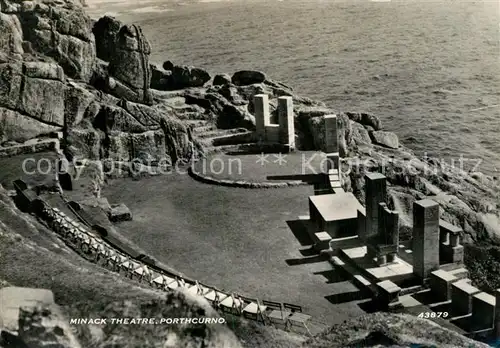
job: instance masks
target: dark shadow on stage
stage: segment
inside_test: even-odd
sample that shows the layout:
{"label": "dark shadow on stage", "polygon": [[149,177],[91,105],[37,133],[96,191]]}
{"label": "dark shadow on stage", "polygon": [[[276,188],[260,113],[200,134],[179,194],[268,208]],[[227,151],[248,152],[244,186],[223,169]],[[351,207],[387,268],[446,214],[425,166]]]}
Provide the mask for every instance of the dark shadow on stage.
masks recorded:
{"label": "dark shadow on stage", "polygon": [[301,220],[288,220],[290,221],[286,221],[289,227],[296,238],[302,246],[309,246],[313,244],[313,243],[308,233],[306,228]]}
{"label": "dark shadow on stage", "polygon": [[312,247],[306,248],[308,249],[303,249],[299,250],[302,256],[307,257],[320,254],[314,248],[314,247],[310,246]]}
{"label": "dark shadow on stage", "polygon": [[335,294],[329,295],[324,297],[331,303],[334,304],[339,304],[349,302],[362,300],[368,298],[366,294],[365,294],[360,290],[355,290],[357,291],[352,291]]}
{"label": "dark shadow on stage", "polygon": [[[367,301],[359,303],[358,306],[359,307],[364,311],[367,313],[374,313],[382,310],[382,308],[380,304],[377,300],[372,298]],[[366,296],[369,297],[371,296]]]}
{"label": "dark shadow on stage", "polygon": [[321,177],[317,174],[293,174],[291,175],[271,175],[266,177],[267,180],[291,181],[301,181],[312,185],[316,184],[321,181]]}
{"label": "dark shadow on stage", "polygon": [[326,270],[328,271],[323,271],[312,273],[315,275],[320,275],[327,279],[326,283],[328,284],[332,284],[347,281],[349,280],[349,277],[345,274],[339,272],[339,270]]}
{"label": "dark shadow on stage", "polygon": [[323,255],[317,255],[317,256],[295,259],[289,259],[285,260],[288,265],[292,266],[315,263],[327,261],[327,257]]}

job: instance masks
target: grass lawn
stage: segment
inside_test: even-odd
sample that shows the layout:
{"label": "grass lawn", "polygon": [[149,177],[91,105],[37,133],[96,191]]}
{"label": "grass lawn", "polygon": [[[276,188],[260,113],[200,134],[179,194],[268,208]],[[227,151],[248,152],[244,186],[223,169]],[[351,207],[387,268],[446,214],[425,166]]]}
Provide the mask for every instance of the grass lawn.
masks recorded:
{"label": "grass lawn", "polygon": [[313,175],[322,172],[322,166],[326,166],[325,157],[323,153],[308,151],[310,152],[294,152],[287,154],[270,154],[258,155],[254,154],[234,155],[217,153],[197,162],[193,166],[193,171],[201,175],[221,180],[221,179],[232,180],[244,180],[250,182],[284,182],[300,180],[307,180]]}
{"label": "grass lawn", "polygon": [[238,292],[243,295],[302,305],[306,313],[312,314],[314,318],[328,324],[338,323],[350,317],[360,315],[363,311],[353,302],[333,305],[328,299],[339,293],[357,291],[349,281],[335,279],[335,274],[330,264],[311,254],[306,241],[301,244],[290,228],[298,216],[308,212],[308,196],[314,193],[311,186],[303,186],[280,189],[242,189],[203,184],[192,179],[187,175],[173,174],[164,176],[148,178],[138,181],[119,179],[103,190],[103,195],[113,202],[124,202],[131,210],[135,220],[119,224],[117,229],[133,242],[161,261],[191,277],[211,285]]}

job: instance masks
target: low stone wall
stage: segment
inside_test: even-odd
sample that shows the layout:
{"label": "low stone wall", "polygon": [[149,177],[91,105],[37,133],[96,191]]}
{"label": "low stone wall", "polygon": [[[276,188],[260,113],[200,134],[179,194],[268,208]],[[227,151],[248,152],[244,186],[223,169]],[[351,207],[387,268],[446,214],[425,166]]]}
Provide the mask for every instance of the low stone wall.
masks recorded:
{"label": "low stone wall", "polygon": [[207,184],[211,184],[223,186],[243,188],[254,189],[277,188],[295,187],[296,186],[310,185],[311,184],[306,182],[300,181],[278,182],[260,182],[260,183],[241,180],[236,180],[236,181],[225,179],[217,179],[197,173],[190,167],[188,170],[189,175],[196,180]]}
{"label": "low stone wall", "polygon": [[59,151],[59,141],[56,139],[52,139],[48,140],[43,140],[38,142],[16,145],[8,147],[0,147],[0,157],[8,157],[25,154],[42,152],[47,151]]}

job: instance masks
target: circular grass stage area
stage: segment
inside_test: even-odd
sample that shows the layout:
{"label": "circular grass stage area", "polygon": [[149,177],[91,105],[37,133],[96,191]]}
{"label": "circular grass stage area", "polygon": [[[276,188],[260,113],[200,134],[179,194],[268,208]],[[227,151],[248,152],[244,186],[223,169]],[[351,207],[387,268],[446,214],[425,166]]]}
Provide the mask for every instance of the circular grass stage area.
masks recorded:
{"label": "circular grass stage area", "polygon": [[[244,186],[248,184],[249,188],[253,184],[260,184],[264,187],[310,184],[315,180],[317,174],[324,172],[326,168],[326,157],[324,153],[311,151],[305,152],[277,153],[253,154],[237,154],[237,155],[218,153],[209,156],[194,163],[191,168],[192,175],[196,178],[204,181],[216,184],[218,183],[227,185]],[[260,187],[256,185],[253,187]]]}

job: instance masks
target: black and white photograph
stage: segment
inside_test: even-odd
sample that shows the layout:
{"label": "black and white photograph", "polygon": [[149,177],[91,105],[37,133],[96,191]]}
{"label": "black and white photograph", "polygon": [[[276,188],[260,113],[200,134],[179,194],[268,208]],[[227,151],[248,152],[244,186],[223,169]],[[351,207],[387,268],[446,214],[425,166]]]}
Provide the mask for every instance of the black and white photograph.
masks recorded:
{"label": "black and white photograph", "polygon": [[477,348],[500,347],[500,0],[0,0],[0,348]]}

